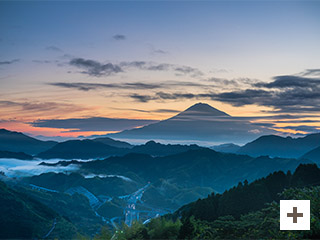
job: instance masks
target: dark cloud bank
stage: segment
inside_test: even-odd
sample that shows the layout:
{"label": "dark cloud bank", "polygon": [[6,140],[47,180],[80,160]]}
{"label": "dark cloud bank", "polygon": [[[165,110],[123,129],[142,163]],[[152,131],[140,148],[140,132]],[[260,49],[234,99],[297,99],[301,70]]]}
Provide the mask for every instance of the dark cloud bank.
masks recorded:
{"label": "dark cloud bank", "polygon": [[90,118],[85,118],[63,119],[59,119],[39,120],[35,121],[29,124],[35,127],[45,127],[63,129],[74,129],[69,132],[93,131],[120,131],[137,127],[157,122],[157,121],[153,120],[135,119],[119,119],[111,118],[95,117]]}
{"label": "dark cloud bank", "polygon": [[194,99],[208,99],[228,103],[234,106],[255,105],[270,107],[274,108],[273,112],[300,113],[320,111],[320,78],[313,78],[290,75],[283,76],[278,76],[274,77],[272,82],[268,83],[263,82],[253,83],[251,87],[247,89],[224,92],[190,93],[188,92],[176,92],[172,93],[156,92],[155,94],[151,95],[131,94],[130,97],[141,102],[147,102],[153,100],[171,100]]}

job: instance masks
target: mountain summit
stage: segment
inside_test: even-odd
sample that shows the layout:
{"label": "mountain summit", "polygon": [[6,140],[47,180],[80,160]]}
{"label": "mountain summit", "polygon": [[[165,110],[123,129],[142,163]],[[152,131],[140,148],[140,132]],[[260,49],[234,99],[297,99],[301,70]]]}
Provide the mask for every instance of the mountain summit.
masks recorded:
{"label": "mountain summit", "polygon": [[226,113],[221,111],[205,103],[200,103],[202,102],[195,104],[190,107],[184,111],[175,116],[174,118],[179,117],[201,116],[216,117],[229,117],[231,116]]}

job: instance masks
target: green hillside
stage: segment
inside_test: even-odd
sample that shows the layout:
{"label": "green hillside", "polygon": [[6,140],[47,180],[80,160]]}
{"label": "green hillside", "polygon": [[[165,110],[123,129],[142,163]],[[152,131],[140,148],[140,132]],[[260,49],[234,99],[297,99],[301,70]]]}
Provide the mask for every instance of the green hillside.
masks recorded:
{"label": "green hillside", "polygon": [[77,232],[73,224],[57,214],[56,212],[25,194],[14,190],[9,187],[4,183],[0,181],[0,230],[0,239],[29,239],[42,238],[47,235],[51,238],[55,238],[68,239],[76,237]]}

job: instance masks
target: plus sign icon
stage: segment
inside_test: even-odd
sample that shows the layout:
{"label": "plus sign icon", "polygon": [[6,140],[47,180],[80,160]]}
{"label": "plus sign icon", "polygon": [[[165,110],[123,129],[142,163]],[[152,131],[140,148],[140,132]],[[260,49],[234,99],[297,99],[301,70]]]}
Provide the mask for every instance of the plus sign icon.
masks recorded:
{"label": "plus sign icon", "polygon": [[280,200],[280,230],[310,230],[310,200]]}

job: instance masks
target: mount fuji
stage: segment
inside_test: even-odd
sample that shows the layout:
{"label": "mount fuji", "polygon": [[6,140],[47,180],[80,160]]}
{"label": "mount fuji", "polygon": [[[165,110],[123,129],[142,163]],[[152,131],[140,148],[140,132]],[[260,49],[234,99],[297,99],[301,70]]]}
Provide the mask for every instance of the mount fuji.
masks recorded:
{"label": "mount fuji", "polygon": [[207,104],[203,103],[197,103],[184,111],[168,119],[139,128],[127,130],[117,133],[107,135],[119,139],[133,139],[148,140],[152,139],[156,140],[173,141],[202,141],[218,143],[222,143],[231,142],[241,144],[253,140],[262,135],[275,133],[273,132],[275,131],[259,126],[253,124],[245,118],[234,117]]}

